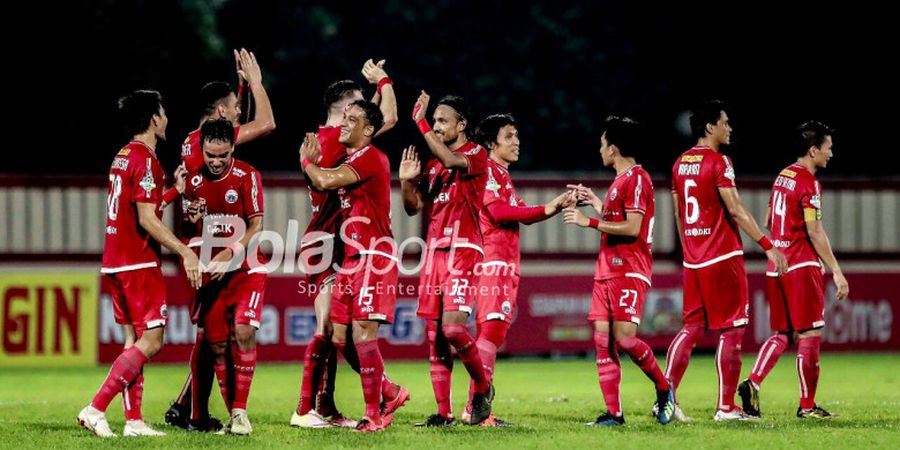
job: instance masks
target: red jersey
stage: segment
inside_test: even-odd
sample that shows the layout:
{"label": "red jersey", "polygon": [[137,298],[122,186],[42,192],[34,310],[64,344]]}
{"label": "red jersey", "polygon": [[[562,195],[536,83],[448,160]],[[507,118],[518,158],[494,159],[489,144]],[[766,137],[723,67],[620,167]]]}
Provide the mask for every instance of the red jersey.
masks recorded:
{"label": "red jersey", "polygon": [[[233,236],[234,230],[228,223],[219,220],[228,217],[243,219],[247,226],[252,218],[264,215],[264,203],[262,183],[259,172],[248,164],[240,160],[232,159],[231,164],[220,177],[214,178],[204,169],[200,174],[190,178],[185,188],[184,197],[188,203],[198,199],[206,206],[200,206],[203,217],[195,226],[197,236],[202,236],[204,222],[212,220],[208,231],[216,237],[223,238]],[[195,240],[190,246],[195,247],[201,243]],[[222,249],[213,249],[213,256]],[[242,267],[247,268],[246,261]],[[261,256],[259,262],[264,262]]]}
{"label": "red jersey", "polygon": [[672,191],[679,196],[678,215],[682,228],[684,266],[688,268],[701,268],[744,253],[737,225],[728,212],[718,192],[718,188],[735,188],[735,174],[730,158],[707,147],[696,146],[681,155],[673,167],[672,176]]}
{"label": "red jersey", "polygon": [[[772,244],[784,253],[788,264],[788,270],[809,266],[820,266],[818,255],[813,246],[806,228],[806,221],[821,220],[821,187],[815,176],[800,164],[793,164],[780,172],[773,185],[769,206],[771,210],[770,227]],[[769,261],[768,272],[775,272],[774,265]]]}
{"label": "red jersey", "polygon": [[643,213],[640,231],[636,237],[607,234],[602,233],[598,259],[595,266],[595,280],[603,280],[621,277],[637,278],[651,285],[653,259],[651,253],[652,238],[655,210],[654,192],[650,175],[639,165],[634,165],[628,170],[617,176],[607,191],[602,210],[602,220],[609,222],[625,222],[628,214]]}
{"label": "red jersey", "polygon": [[137,208],[137,203],[152,203],[158,218],[162,219],[162,195],[165,184],[164,172],[152,149],[138,141],[132,141],[120,150],[114,159],[110,168],[107,204],[106,231],[101,270],[102,273],[113,273],[160,266],[160,245],[140,226]]}
{"label": "red jersey", "polygon": [[[312,209],[312,217],[305,233],[317,231],[334,234],[339,230],[341,214],[340,201],[337,191],[319,191],[314,189],[308,181],[310,202]],[[321,159],[317,164],[320,168],[327,169],[337,168],[343,162],[347,155],[345,146],[339,142],[340,127],[319,126],[318,137],[321,149]]]}
{"label": "red jersey", "polygon": [[467,142],[454,152],[463,156],[468,160],[468,167],[464,169],[447,169],[438,159],[430,160],[426,167],[426,176],[422,180],[423,185],[420,190],[432,205],[428,234],[428,245],[440,249],[455,247],[473,248],[483,254],[480,224],[480,217],[483,206],[483,193],[485,185],[487,162],[487,153],[483,147],[472,142]]}
{"label": "red jersey", "polygon": [[[518,273],[520,258],[520,244],[519,221],[496,222],[490,214],[481,214],[480,226],[483,238],[484,262],[500,261],[513,265]],[[488,157],[485,188],[483,195],[483,203],[485,208],[494,203],[501,203],[516,207],[527,207],[524,201],[517,195],[509,173],[507,169]]]}
{"label": "red jersey", "polygon": [[[188,176],[198,174],[205,164],[200,139],[200,130],[199,128],[189,133],[182,146],[182,159],[189,174]],[[237,144],[237,139],[239,134],[240,124],[234,127],[234,133],[235,144]]]}
{"label": "red jersey", "polygon": [[342,234],[345,243],[344,247],[348,258],[361,254],[377,253],[391,257],[395,256],[391,227],[391,176],[389,160],[383,152],[370,144],[349,155],[342,165],[352,170],[356,175],[359,181],[351,185],[338,189],[341,218],[347,225]]}

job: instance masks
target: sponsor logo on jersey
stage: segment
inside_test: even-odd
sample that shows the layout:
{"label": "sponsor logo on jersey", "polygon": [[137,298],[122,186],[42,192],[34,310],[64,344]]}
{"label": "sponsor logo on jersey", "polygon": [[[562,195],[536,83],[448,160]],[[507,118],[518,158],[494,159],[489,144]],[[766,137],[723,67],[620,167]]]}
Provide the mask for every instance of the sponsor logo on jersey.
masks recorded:
{"label": "sponsor logo on jersey", "polygon": [[810,200],[810,204],[814,206],[817,209],[821,209],[821,198],[819,194],[817,194],[812,196]]}
{"label": "sponsor logo on jersey", "polygon": [[434,202],[436,203],[449,202],[450,200],[450,193],[448,192],[441,192],[436,198]]}
{"label": "sponsor logo on jersey", "polygon": [[256,318],[256,314],[253,310],[249,310],[244,313],[244,317],[254,319]]}
{"label": "sponsor logo on jersey", "polygon": [[130,149],[126,147],[127,148],[122,148],[117,154],[117,156],[128,156],[130,153]]}
{"label": "sponsor logo on jersey", "polygon": [[113,226],[107,226],[106,229],[106,234],[117,234],[117,228]]}
{"label": "sponsor logo on jersey", "polygon": [[242,177],[246,175],[246,172],[238,168],[233,168],[232,171],[233,174],[238,177]]}
{"label": "sponsor logo on jersey", "polygon": [[238,198],[238,194],[236,190],[232,189],[230,189],[226,192],[225,196],[225,200],[230,204],[233,204],[237,202]]}
{"label": "sponsor logo on jersey", "polygon": [[148,169],[145,176],[144,176],[139,184],[141,188],[143,188],[146,192],[148,198],[151,192],[156,188],[156,185],[149,166],[149,161],[148,164]]}
{"label": "sponsor logo on jersey", "polygon": [[453,303],[456,304],[465,304],[465,299],[462,297],[458,297],[454,299],[453,298]]}
{"label": "sponsor logo on jersey", "polygon": [[725,170],[724,175],[728,180],[734,181],[735,179],[735,172],[732,166],[727,166]]}
{"label": "sponsor logo on jersey", "polygon": [[478,153],[482,150],[482,146],[478,145],[477,146],[470,150],[466,152],[465,151],[465,155],[472,156],[470,155],[474,155]]}
{"label": "sponsor logo on jersey", "polygon": [[785,169],[781,171],[779,175],[785,176],[786,177],[793,178],[798,174],[794,171],[789,169]]}
{"label": "sponsor logo on jersey", "polygon": [[615,266],[621,266],[623,265],[623,261],[621,258],[617,257],[613,257],[611,261],[611,264]]}
{"label": "sponsor logo on jersey", "polygon": [[182,157],[187,157],[191,155],[191,146],[189,142],[189,137],[182,146],[181,149],[181,153]]}
{"label": "sponsor logo on jersey", "polygon": [[617,188],[613,188],[611,192],[610,193],[610,200],[615,200],[617,196]]}
{"label": "sponsor logo on jersey", "polygon": [[111,168],[114,169],[122,170],[123,171],[127,170],[128,165],[129,161],[127,158],[116,157],[113,161]]}
{"label": "sponsor logo on jersey", "polygon": [[501,306],[501,309],[504,314],[509,315],[511,312],[511,303],[508,301],[504,301]]}
{"label": "sponsor logo on jersey", "polygon": [[167,318],[168,315],[167,306],[168,305],[164,304],[160,307],[160,313],[161,317],[166,318]]}
{"label": "sponsor logo on jersey", "polygon": [[698,236],[704,236],[711,235],[711,228],[689,228],[684,230],[684,234],[689,237]]}
{"label": "sponsor logo on jersey", "polygon": [[704,157],[704,155],[686,155],[681,158],[682,163],[683,162],[688,163],[697,163],[701,162]]}

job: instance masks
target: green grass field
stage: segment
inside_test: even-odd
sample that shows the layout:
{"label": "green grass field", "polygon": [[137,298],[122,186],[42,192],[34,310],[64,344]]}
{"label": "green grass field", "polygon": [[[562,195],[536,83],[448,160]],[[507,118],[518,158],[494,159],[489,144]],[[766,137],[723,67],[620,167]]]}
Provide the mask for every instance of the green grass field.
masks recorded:
{"label": "green grass field", "polygon": [[[719,424],[713,421],[716,376],[712,356],[695,356],[679,393],[680,404],[694,422],[661,426],[648,414],[655,395],[651,383],[626,358],[624,362],[622,399],[628,425],[617,429],[594,429],[583,426],[603,409],[594,362],[589,359],[500,361],[497,367],[495,413],[515,424],[513,428],[491,429],[463,426],[440,430],[415,428],[411,425],[435,410],[426,362],[386,364],[392,378],[410,389],[413,399],[397,413],[393,426],[384,433],[360,435],[346,430],[297,430],[286,425],[296,404],[300,372],[300,365],[261,365],[257,369],[248,410],[255,430],[249,437],[192,434],[161,425],[163,414],[181,386],[187,368],[167,365],[150,365],[145,372],[144,415],[148,421],[170,434],[162,438],[118,438],[103,444],[118,447],[228,447],[265,446],[313,448],[591,448],[751,448],[900,448],[900,357],[895,354],[823,354],[818,404],[840,416],[828,421],[802,421],[794,417],[798,391],[793,354],[786,354],[764,385],[761,394],[764,419],[753,422]],[[2,369],[0,377],[0,447],[80,448],[99,445],[101,440],[76,426],[74,417],[89,400],[107,372],[107,366],[90,369]],[[338,403],[346,413],[357,418],[363,411],[358,376],[342,366],[338,382]],[[454,407],[458,414],[465,397],[467,382],[463,365],[456,363],[454,383]],[[114,431],[120,434],[123,423],[121,400],[115,399],[107,414]],[[215,390],[212,410],[217,417],[224,417],[224,409]],[[746,354],[742,374],[746,374],[753,360]]]}

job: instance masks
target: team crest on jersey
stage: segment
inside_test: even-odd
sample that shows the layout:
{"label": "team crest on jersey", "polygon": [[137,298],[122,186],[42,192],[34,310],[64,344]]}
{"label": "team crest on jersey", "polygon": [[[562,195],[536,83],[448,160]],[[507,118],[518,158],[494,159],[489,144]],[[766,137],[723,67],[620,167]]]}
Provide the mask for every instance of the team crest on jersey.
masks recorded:
{"label": "team crest on jersey", "polygon": [[167,318],[168,314],[167,309],[167,304],[166,306],[165,304],[160,307],[160,313],[161,317],[166,318]]}
{"label": "team crest on jersey", "polygon": [[230,204],[234,204],[238,199],[238,195],[237,191],[233,189],[229,189],[226,193],[225,196],[225,200]]}
{"label": "team crest on jersey", "polygon": [[511,312],[511,303],[508,301],[504,301],[501,306],[501,309],[504,314],[509,315]]}
{"label": "team crest on jersey", "polygon": [[733,167],[727,165],[724,175],[728,180],[734,181],[735,179],[735,173]]}
{"label": "team crest on jersey", "polygon": [[148,170],[145,176],[144,176],[139,184],[147,193],[149,197],[150,192],[154,190],[156,186],[154,179],[150,170]]}
{"label": "team crest on jersey", "polygon": [[810,204],[814,206],[817,209],[821,209],[821,199],[820,195],[817,194],[812,196],[810,200]]}
{"label": "team crest on jersey", "polygon": [[202,176],[200,175],[195,175],[191,180],[191,184],[195,187],[199,186],[202,181]]}
{"label": "team crest on jersey", "polygon": [[613,188],[611,192],[610,193],[610,200],[615,200],[617,196],[617,188]]}

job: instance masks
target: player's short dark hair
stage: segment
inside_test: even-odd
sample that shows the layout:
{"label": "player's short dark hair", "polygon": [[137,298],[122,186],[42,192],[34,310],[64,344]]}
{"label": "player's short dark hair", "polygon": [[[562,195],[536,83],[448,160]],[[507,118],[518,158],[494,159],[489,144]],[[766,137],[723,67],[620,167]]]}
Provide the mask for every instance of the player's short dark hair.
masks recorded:
{"label": "player's short dark hair", "polygon": [[470,124],[475,124],[475,118],[472,110],[467,101],[463,97],[452,95],[447,95],[437,102],[436,106],[444,105],[452,109],[456,112],[458,120],[467,122],[467,129]]}
{"label": "player's short dark hair", "polygon": [[207,142],[223,142],[233,146],[235,142],[235,132],[233,123],[223,117],[218,119],[211,119],[204,122],[200,129],[200,137],[201,147]]}
{"label": "player's short dark hair", "polygon": [[359,106],[365,113],[367,125],[373,125],[375,132],[376,132],[382,128],[384,124],[383,114],[379,108],[375,103],[365,100],[357,100],[350,104],[352,106]]}
{"label": "player's short dark hair", "polygon": [[356,91],[361,91],[360,85],[352,80],[341,80],[336,82],[335,82],[328,86],[325,91],[323,101],[325,108],[331,108],[336,103],[351,95]]}
{"label": "player's short dark hair", "polygon": [[160,114],[162,107],[162,99],[161,95],[158,91],[150,90],[138,90],[122,97],[118,101],[118,108],[125,131],[128,137],[131,137],[144,132],[149,128],[150,121],[154,115]]}
{"label": "player's short dark hair", "polygon": [[214,81],[206,84],[201,88],[200,99],[201,108],[205,117],[213,114],[220,103],[234,93],[230,84],[222,81]]}
{"label": "player's short dark hair", "polygon": [[517,128],[518,126],[514,117],[510,113],[504,114],[492,114],[483,119],[478,125],[475,132],[475,141],[482,146],[489,149],[492,143],[497,143],[498,134],[503,127],[510,125]]}
{"label": "player's short dark hair", "polygon": [[729,108],[725,102],[718,100],[710,100],[702,102],[691,111],[690,120],[690,125],[692,134],[695,139],[699,139],[706,136],[706,124],[716,125],[723,111],[727,113]]}
{"label": "player's short dark hair", "polygon": [[642,146],[642,135],[640,123],[628,117],[611,115],[606,117],[603,121],[601,127],[601,135],[605,134],[605,138],[609,146],[615,145],[623,156],[631,157],[635,157]]}
{"label": "player's short dark hair", "polygon": [[795,147],[798,156],[805,156],[809,148],[813,146],[821,148],[825,141],[826,137],[833,135],[834,131],[831,127],[821,122],[815,121],[808,121],[801,124],[797,129]]}

